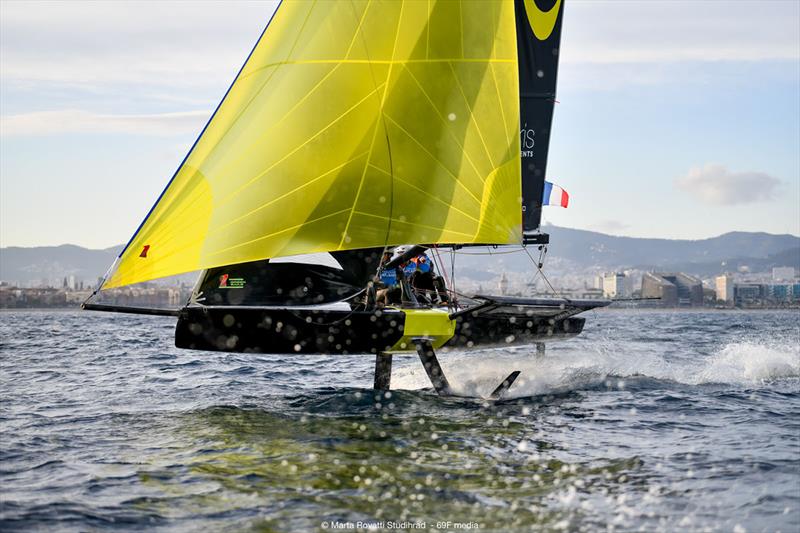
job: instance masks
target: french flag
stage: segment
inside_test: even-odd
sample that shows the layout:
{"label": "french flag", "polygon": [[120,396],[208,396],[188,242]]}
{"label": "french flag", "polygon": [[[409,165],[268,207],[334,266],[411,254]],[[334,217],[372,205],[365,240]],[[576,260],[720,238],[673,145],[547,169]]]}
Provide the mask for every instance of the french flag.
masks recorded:
{"label": "french flag", "polygon": [[545,181],[544,186],[544,192],[543,194],[542,205],[554,205],[566,208],[568,207],[569,199],[568,193],[560,187],[550,182]]}

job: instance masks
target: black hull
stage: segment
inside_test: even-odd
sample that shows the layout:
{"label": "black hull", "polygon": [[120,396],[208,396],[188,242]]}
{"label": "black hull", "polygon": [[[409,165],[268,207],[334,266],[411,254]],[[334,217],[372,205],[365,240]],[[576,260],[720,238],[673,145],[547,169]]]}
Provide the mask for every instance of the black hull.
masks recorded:
{"label": "black hull", "polygon": [[[176,327],[176,347],[187,349],[234,352],[327,354],[374,353],[385,351],[415,351],[413,346],[400,350],[396,345],[402,338],[406,315],[402,310],[388,309],[376,312],[337,310],[254,307],[188,307],[181,310]],[[455,334],[446,342],[445,347],[484,347],[528,344],[572,337],[582,332],[585,319],[576,317],[531,316],[529,312],[519,311],[495,315],[478,313],[459,316],[456,320]]]}

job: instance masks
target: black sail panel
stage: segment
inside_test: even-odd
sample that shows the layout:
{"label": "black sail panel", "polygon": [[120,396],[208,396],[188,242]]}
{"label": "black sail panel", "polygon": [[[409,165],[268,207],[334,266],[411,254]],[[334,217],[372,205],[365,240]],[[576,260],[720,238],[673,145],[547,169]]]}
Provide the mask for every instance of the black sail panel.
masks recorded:
{"label": "black sail panel", "polygon": [[563,11],[563,0],[515,0],[515,4],[520,90],[520,136],[523,207],[523,231],[530,234],[539,228],[541,217],[541,206],[553,114],[556,96],[556,86]]}
{"label": "black sail panel", "polygon": [[363,290],[376,272],[383,248],[357,250],[332,252],[331,256],[342,268],[327,265],[293,262],[274,262],[263,260],[225,266],[207,270],[196,292],[196,301],[205,305],[283,306],[314,305],[341,301],[351,297]]}

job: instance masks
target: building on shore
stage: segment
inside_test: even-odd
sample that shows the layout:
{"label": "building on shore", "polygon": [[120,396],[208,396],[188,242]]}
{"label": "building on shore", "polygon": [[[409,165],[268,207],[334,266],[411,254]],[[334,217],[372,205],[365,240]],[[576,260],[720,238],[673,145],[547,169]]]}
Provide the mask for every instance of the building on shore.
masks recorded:
{"label": "building on shore", "polygon": [[734,305],[734,280],[731,274],[726,273],[715,278],[716,297],[717,303],[722,304]]}
{"label": "building on shore", "polygon": [[772,270],[772,277],[773,281],[794,281],[796,276],[796,272],[794,267],[774,267]]}
{"label": "building on shore", "polygon": [[507,276],[505,272],[503,272],[499,281],[498,285],[498,289],[501,295],[507,295],[509,290],[509,281]]}
{"label": "building on shore", "polygon": [[607,298],[622,298],[629,297],[631,292],[629,289],[628,279],[625,273],[617,272],[603,274],[602,279],[603,296]]}
{"label": "building on shore", "polygon": [[641,294],[642,298],[661,298],[661,307],[698,306],[703,306],[703,286],[701,280],[684,273],[662,273],[648,272],[643,275]]}

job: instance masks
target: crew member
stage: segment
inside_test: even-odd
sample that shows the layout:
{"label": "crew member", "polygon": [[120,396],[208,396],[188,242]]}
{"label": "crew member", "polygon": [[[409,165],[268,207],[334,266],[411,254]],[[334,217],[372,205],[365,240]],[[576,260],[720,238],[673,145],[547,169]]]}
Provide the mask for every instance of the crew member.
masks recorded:
{"label": "crew member", "polygon": [[387,252],[385,252],[381,261],[380,275],[375,280],[379,287],[376,293],[376,303],[380,306],[390,305],[395,302],[398,302],[401,298],[402,291],[401,291],[397,268],[385,269],[383,267],[391,258],[391,253]]}

